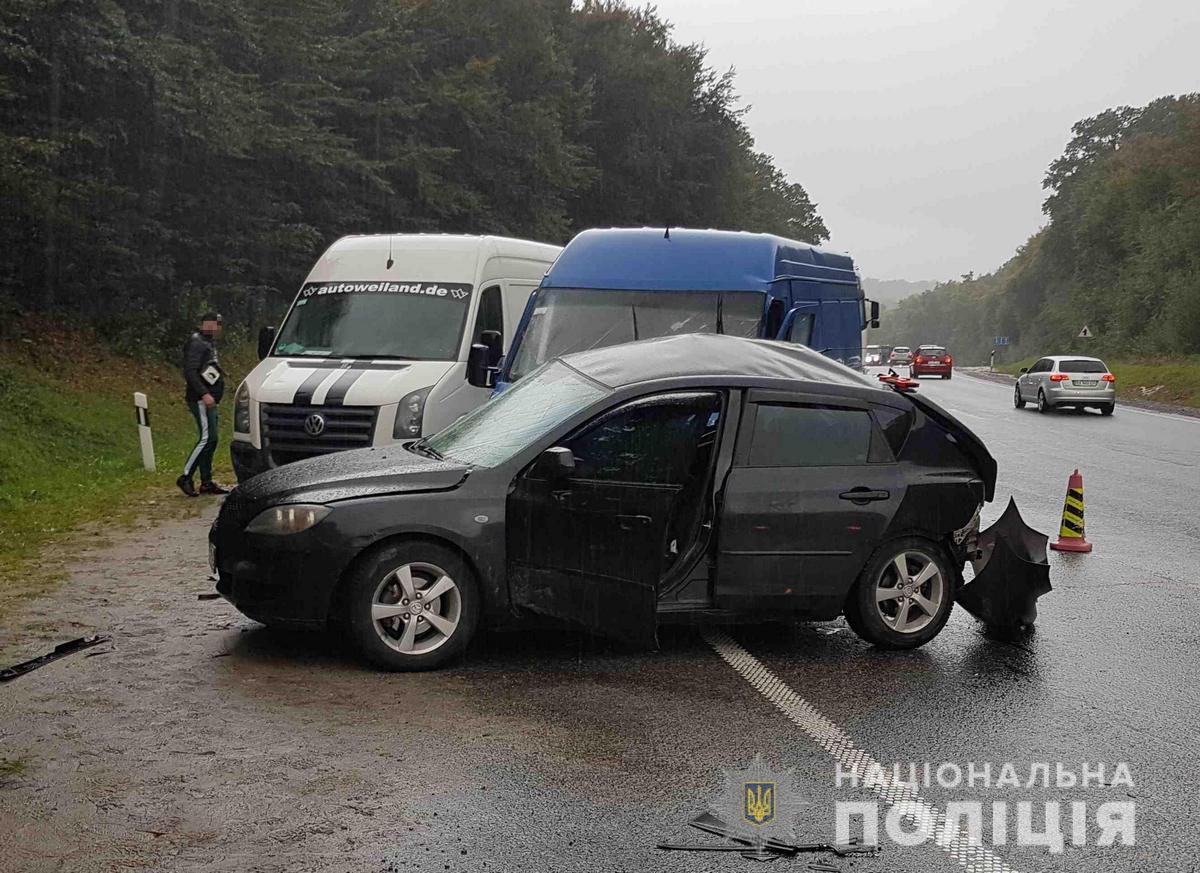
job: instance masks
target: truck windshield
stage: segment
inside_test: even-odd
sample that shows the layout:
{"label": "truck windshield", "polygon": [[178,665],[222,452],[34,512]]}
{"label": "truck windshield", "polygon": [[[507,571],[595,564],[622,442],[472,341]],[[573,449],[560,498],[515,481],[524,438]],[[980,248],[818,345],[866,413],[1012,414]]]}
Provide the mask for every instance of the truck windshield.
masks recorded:
{"label": "truck windshield", "polygon": [[441,431],[416,444],[416,450],[427,449],[437,456],[449,458],[479,467],[492,467],[503,463],[573,415],[611,391],[558,361],[554,361],[510,389],[462,417]]}
{"label": "truck windshield", "polygon": [[553,288],[540,291],[530,320],[521,339],[508,375],[515,381],[549,359],[575,352],[638,340],[677,334],[718,332],[743,337],[759,337],[766,297],[762,292],[703,292],[588,290]]}
{"label": "truck windshield", "polygon": [[281,329],[273,353],[279,356],[394,358],[424,360],[455,360],[458,356],[460,340],[471,298],[471,284],[416,282],[324,282],[306,284]]}

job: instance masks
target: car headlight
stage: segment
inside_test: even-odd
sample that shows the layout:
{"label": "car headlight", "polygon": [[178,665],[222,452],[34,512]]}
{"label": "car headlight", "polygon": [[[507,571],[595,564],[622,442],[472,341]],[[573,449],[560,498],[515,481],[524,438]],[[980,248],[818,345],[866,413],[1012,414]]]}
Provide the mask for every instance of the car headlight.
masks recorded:
{"label": "car headlight", "polygon": [[247,384],[243,381],[236,394],[234,412],[234,431],[247,434],[250,432],[250,392]]}
{"label": "car headlight", "polygon": [[299,504],[284,504],[266,510],[254,518],[246,528],[247,533],[282,535],[299,533],[312,527],[326,517],[331,511],[329,507],[321,505]]}
{"label": "car headlight", "polygon": [[393,430],[393,439],[403,439],[420,437],[422,428],[423,414],[427,398],[433,386],[430,386],[411,393],[403,398],[398,405]]}

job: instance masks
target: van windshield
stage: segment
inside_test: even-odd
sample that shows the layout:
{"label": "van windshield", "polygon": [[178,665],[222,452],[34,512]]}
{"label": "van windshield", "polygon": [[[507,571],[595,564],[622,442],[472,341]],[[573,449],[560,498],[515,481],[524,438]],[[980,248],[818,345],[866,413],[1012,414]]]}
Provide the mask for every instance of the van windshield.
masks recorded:
{"label": "van windshield", "polygon": [[553,288],[540,291],[529,323],[526,328],[509,373],[511,380],[517,380],[549,359],[570,353],[644,339],[687,333],[720,333],[751,338],[759,336],[766,296],[760,292],[629,291]]}
{"label": "van windshield", "polygon": [[468,284],[425,282],[321,282],[306,284],[281,329],[273,353],[278,356],[296,356],[441,360],[457,360],[463,327],[470,304],[472,286]]}

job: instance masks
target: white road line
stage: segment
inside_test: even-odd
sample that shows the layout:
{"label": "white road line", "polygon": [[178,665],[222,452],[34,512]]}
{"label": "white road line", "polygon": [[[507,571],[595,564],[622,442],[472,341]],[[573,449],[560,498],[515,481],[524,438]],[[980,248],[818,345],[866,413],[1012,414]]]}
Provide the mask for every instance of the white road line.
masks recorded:
{"label": "white road line", "polygon": [[708,629],[704,634],[706,640],[722,658],[792,722],[842,765],[844,771],[856,773],[862,784],[872,789],[891,807],[896,807],[901,815],[910,816],[909,823],[924,830],[933,845],[945,852],[969,873],[1018,873],[985,847],[968,843],[968,837],[947,820],[945,813],[921,798],[915,785],[897,781],[871,756],[838,727],[775,675],[756,658],[725,633]]}

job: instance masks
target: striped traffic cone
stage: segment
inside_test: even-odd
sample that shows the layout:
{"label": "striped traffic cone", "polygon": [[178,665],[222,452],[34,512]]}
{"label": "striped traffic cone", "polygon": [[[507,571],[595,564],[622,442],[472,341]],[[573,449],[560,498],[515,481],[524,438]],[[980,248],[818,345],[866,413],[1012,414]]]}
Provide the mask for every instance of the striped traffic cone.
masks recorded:
{"label": "striped traffic cone", "polygon": [[1059,537],[1057,541],[1050,544],[1050,548],[1058,551],[1088,553],[1092,551],[1092,544],[1086,540],[1084,532],[1084,515],[1083,482],[1080,472],[1077,468],[1070,477],[1062,515]]}

